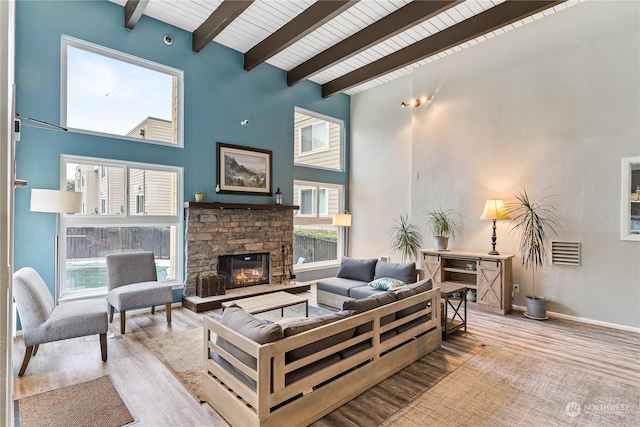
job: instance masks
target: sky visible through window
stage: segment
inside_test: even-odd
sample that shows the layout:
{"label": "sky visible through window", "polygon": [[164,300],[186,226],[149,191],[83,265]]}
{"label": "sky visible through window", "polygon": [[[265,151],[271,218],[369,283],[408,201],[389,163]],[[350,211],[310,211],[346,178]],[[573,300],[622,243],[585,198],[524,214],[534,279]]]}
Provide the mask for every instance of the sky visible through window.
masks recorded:
{"label": "sky visible through window", "polygon": [[173,76],[67,45],[67,127],[124,136],[148,117],[152,117],[172,121],[172,98]]}

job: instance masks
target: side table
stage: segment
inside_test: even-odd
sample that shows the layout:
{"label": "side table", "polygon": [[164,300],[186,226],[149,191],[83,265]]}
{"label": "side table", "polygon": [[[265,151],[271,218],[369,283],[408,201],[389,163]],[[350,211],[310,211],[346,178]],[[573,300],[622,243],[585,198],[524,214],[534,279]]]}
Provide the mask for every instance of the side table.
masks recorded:
{"label": "side table", "polygon": [[[448,335],[457,330],[463,327],[465,332],[467,331],[467,304],[466,295],[468,288],[465,286],[460,284],[449,282],[444,282],[439,284],[440,288],[441,296],[444,302],[444,327],[442,332],[443,336],[443,341],[446,341]],[[459,294],[459,299],[456,306],[451,298],[456,294]],[[453,310],[453,314],[450,320],[448,316],[449,307]],[[461,314],[460,310],[462,305],[464,306],[464,310]]]}

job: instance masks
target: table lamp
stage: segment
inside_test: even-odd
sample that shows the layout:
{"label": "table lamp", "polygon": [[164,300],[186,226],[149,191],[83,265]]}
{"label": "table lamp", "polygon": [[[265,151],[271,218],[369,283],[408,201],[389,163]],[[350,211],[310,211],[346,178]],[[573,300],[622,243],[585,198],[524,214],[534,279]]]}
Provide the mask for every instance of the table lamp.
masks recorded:
{"label": "table lamp", "polygon": [[486,201],[484,210],[479,220],[492,220],[493,222],[492,246],[492,250],[487,254],[492,255],[499,255],[499,252],[495,251],[497,237],[496,236],[496,220],[511,219],[507,212],[505,208],[503,200],[499,199],[491,199]]}

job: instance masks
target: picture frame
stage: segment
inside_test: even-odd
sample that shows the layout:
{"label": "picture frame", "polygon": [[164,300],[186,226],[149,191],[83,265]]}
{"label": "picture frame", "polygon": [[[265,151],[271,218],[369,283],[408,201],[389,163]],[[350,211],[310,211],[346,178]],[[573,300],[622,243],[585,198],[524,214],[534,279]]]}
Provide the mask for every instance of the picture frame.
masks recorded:
{"label": "picture frame", "polygon": [[217,185],[216,190],[220,193],[272,196],[272,151],[217,142]]}

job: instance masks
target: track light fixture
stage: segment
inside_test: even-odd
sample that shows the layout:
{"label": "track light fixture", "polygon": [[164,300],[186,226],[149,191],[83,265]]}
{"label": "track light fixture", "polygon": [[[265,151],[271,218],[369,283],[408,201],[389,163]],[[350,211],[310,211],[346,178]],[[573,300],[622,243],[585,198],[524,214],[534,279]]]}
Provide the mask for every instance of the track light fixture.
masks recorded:
{"label": "track light fixture", "polygon": [[428,97],[424,96],[422,97],[413,99],[408,102],[404,102],[404,101],[400,104],[402,108],[407,107],[418,107],[421,105],[425,105],[429,103],[433,98],[434,97]]}

